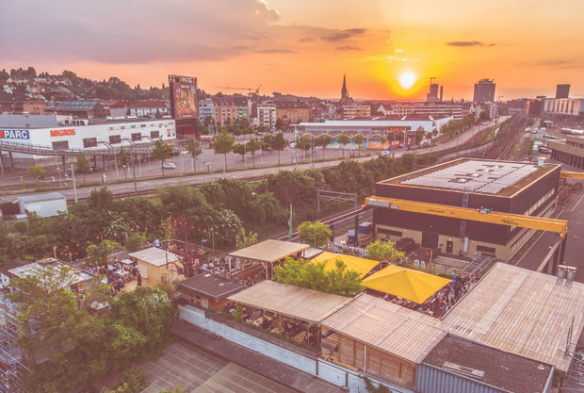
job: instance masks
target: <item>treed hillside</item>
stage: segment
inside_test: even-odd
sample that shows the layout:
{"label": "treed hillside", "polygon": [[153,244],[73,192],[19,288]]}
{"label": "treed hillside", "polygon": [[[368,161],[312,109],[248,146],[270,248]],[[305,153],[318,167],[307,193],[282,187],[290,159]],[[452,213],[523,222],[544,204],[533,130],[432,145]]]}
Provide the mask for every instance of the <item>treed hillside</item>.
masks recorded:
{"label": "treed hillside", "polygon": [[142,88],[139,84],[132,88],[125,82],[113,76],[106,80],[99,81],[81,77],[72,71],[64,70],[61,74],[53,75],[46,72],[37,73],[33,66],[26,69],[20,68],[8,71],[4,69],[0,71],[0,85],[7,85],[13,94],[24,94],[29,93],[31,89],[40,88],[40,93],[46,100],[87,99],[120,100],[143,100],[154,99],[161,100],[168,99],[168,90],[164,83],[159,87]]}

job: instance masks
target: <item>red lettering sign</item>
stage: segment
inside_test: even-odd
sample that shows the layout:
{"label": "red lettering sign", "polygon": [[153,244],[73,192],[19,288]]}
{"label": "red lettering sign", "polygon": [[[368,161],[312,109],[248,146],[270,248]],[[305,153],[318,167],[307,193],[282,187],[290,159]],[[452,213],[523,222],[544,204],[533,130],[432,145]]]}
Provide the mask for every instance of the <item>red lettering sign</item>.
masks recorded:
{"label": "red lettering sign", "polygon": [[50,131],[51,137],[68,136],[72,136],[76,135],[75,129],[63,129],[59,130],[52,130]]}

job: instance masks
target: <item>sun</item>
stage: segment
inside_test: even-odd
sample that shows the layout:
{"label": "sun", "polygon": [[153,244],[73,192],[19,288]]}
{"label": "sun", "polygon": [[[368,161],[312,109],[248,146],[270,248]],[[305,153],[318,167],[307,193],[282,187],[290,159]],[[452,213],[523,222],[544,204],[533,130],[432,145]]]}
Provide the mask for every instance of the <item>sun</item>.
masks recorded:
{"label": "sun", "polygon": [[416,77],[413,73],[408,71],[400,75],[399,81],[403,88],[408,89],[412,87],[416,81]]}

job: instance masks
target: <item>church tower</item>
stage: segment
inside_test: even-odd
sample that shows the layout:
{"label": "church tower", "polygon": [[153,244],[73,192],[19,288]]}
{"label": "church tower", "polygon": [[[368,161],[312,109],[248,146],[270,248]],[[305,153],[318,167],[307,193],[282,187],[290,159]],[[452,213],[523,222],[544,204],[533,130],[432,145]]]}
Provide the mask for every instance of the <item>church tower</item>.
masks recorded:
{"label": "church tower", "polygon": [[343,85],[341,93],[341,99],[350,97],[349,96],[348,91],[346,85],[346,76],[344,73],[343,81]]}

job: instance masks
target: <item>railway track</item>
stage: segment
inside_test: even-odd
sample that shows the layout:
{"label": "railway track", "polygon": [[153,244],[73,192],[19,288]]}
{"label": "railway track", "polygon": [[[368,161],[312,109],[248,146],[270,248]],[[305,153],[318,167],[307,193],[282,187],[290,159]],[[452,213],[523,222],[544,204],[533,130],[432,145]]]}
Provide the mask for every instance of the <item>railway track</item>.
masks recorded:
{"label": "railway track", "polygon": [[527,119],[518,117],[508,124],[506,129],[498,136],[496,146],[485,153],[485,158],[492,159],[508,159],[514,152],[516,147],[521,138],[522,134],[527,122]]}

